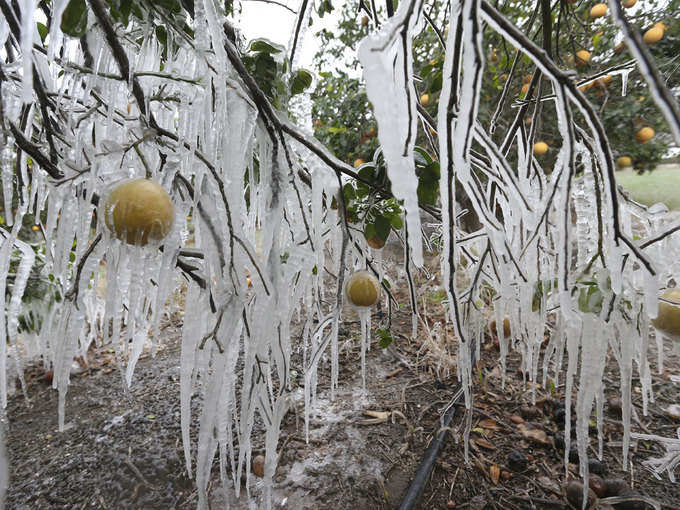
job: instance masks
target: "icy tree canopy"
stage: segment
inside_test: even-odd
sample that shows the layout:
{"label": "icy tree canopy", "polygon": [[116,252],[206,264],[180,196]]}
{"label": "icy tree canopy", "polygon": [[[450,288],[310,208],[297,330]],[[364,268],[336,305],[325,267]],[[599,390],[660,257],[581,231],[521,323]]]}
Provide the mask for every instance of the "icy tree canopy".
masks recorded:
{"label": "icy tree canopy", "polygon": [[[0,327],[0,395],[6,407],[8,367],[21,378],[23,362],[19,316],[30,311],[41,319],[31,340],[36,356],[54,370],[53,386],[59,391],[58,427],[68,428],[64,408],[72,359],[86,355],[93,341],[113,345],[124,387],[134,384],[135,366],[148,340],[155,348],[167,300],[182,283],[187,287],[181,353],[181,420],[187,471],[195,477],[203,509],[214,456],[219,455],[221,481],[233,480],[238,492],[242,472],[249,477],[254,421],[266,426],[265,502],[269,506],[281,421],[291,405],[292,352],[303,352],[304,406],[313,407],[319,370],[330,370],[333,390],[338,384],[338,333],[345,277],[358,269],[377,275],[388,307],[392,304],[378,256],[347,222],[342,186],[360,176],[309,134],[308,72],[296,67],[296,46],[305,34],[313,2],[301,0],[290,47],[283,48],[263,40],[246,43],[238,30],[238,19],[213,0],[124,3],[97,0],[0,2],[0,42],[4,48],[0,74],[4,227],[0,231],[0,297],[4,316]],[[478,305],[482,292],[492,290],[503,366],[509,349],[519,350],[530,379],[541,384],[564,380],[568,412],[575,389],[581,472],[586,475],[588,422],[595,404],[601,420],[604,390],[602,375],[608,355],[618,360],[625,429],[624,466],[630,438],[631,377],[639,373],[645,405],[653,400],[649,362],[650,322],[657,316],[658,295],[680,273],[677,226],[665,225],[662,214],[628,200],[617,189],[613,157],[602,122],[571,73],[556,64],[550,53],[485,0],[453,1],[445,20],[430,20],[422,0],[403,0],[389,20],[381,15],[358,49],[367,89],[379,127],[379,139],[392,190],[380,190],[399,201],[405,219],[399,234],[408,243],[407,278],[422,265],[421,209],[439,221],[443,286],[458,340],[458,375],[472,404],[471,359],[483,340],[485,315]],[[494,30],[534,67],[527,101],[512,105],[504,95],[498,109],[516,108],[516,121],[502,134],[480,120],[483,30]],[[680,142],[680,111],[635,28],[629,25],[617,0],[611,0],[610,16],[621,29],[635,62],[609,73],[625,79],[632,66],[638,66],[676,141]],[[445,45],[443,87],[435,120],[421,110],[413,73],[413,38],[431,22]],[[170,197],[171,209],[159,204],[146,207],[161,229],[145,238],[130,222],[114,228],[119,212],[107,201],[112,189],[128,179],[148,179]],[[414,157],[415,132],[423,127],[433,133],[441,171],[438,208],[419,205]],[[561,138],[554,167],[545,169],[533,153],[535,131],[523,121],[551,105]],[[35,270],[61,298],[25,305],[21,300],[29,277]],[[268,91],[253,73],[247,59],[268,58],[275,63],[279,82]],[[461,230],[459,196],[466,195],[482,225],[476,233]],[[201,402],[197,454],[190,456],[191,399],[198,394]],[[42,239],[28,242],[21,228],[26,215],[34,215]],[[370,314],[362,312],[363,350],[370,346]],[[513,335],[506,339],[502,323],[508,317]],[[550,341],[540,358],[547,327]],[[412,298],[415,333],[418,308]],[[96,292],[104,278],[105,296]],[[292,108],[291,96],[304,98]]]}

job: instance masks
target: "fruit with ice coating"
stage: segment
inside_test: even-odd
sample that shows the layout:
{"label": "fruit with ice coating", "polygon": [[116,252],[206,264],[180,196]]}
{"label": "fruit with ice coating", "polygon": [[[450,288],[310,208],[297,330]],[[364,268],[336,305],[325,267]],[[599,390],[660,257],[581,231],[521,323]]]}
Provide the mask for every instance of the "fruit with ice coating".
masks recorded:
{"label": "fruit with ice coating", "polygon": [[376,277],[367,271],[358,271],[349,277],[345,286],[345,294],[350,303],[356,306],[363,307],[369,307],[377,303],[379,296],[379,283]]}
{"label": "fruit with ice coating", "polygon": [[119,184],[111,191],[106,200],[104,217],[106,226],[119,239],[131,244],[146,245],[150,240],[157,241],[162,240],[171,230],[174,219],[174,207],[169,195],[158,183],[147,179],[133,179]]}
{"label": "fruit with ice coating", "polygon": [[[662,295],[662,300],[659,301],[658,311],[658,315],[652,322],[653,327],[664,335],[680,343],[680,289],[675,288],[666,290]],[[677,305],[668,302],[663,300],[677,301]]]}

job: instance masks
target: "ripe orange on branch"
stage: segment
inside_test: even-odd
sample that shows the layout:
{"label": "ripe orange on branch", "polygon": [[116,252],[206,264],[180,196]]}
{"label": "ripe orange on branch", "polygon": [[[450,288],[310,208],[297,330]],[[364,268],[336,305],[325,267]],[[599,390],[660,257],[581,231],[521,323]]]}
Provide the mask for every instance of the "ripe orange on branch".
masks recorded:
{"label": "ripe orange on branch", "polygon": [[636,140],[641,143],[645,143],[650,140],[655,136],[655,130],[650,127],[646,126],[638,130],[634,135]]}
{"label": "ripe orange on branch", "polygon": [[542,155],[546,153],[548,151],[548,147],[547,143],[541,141],[534,144],[534,154],[538,155]]}
{"label": "ripe orange on branch", "polygon": [[598,3],[591,8],[589,15],[592,18],[597,18],[601,17],[605,15],[608,9],[607,4],[603,3]]}
{"label": "ripe orange on branch", "polygon": [[576,61],[577,65],[584,65],[588,63],[590,59],[591,55],[589,51],[585,50],[579,50],[576,54]]}
{"label": "ripe orange on branch", "polygon": [[626,156],[622,156],[617,159],[617,166],[620,168],[630,167],[632,165],[632,161],[630,157]]}
{"label": "ripe orange on branch", "polygon": [[659,41],[663,38],[664,34],[664,30],[659,26],[655,26],[650,29],[646,31],[643,37],[644,42],[648,44],[653,44]]}
{"label": "ripe orange on branch", "polygon": [[119,239],[131,244],[146,245],[150,240],[157,241],[163,239],[171,230],[174,220],[174,207],[169,195],[158,183],[147,179],[134,179],[119,184],[111,191],[106,200],[104,216],[106,227]]}

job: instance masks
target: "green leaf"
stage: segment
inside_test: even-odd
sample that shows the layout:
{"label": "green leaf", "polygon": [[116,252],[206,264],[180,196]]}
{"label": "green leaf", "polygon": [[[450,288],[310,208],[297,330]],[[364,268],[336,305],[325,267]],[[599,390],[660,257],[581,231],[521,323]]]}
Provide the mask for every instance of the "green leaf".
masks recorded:
{"label": "green leaf", "polygon": [[156,36],[158,40],[163,46],[165,48],[167,44],[167,32],[165,28],[165,27],[158,25],[160,26],[156,26]]}
{"label": "green leaf", "polygon": [[78,38],[84,35],[87,29],[87,6],[85,0],[70,0],[62,15],[61,26],[62,32],[72,37]]}
{"label": "green leaf", "polygon": [[42,42],[44,43],[48,32],[47,26],[42,23],[38,22],[37,23],[37,29],[40,36]]}
{"label": "green leaf", "polygon": [[317,11],[320,18],[322,18],[323,17],[325,13],[329,13],[333,11],[334,8],[330,0],[322,0]]}
{"label": "green leaf", "polygon": [[279,53],[283,51],[283,47],[266,39],[262,38],[251,41],[249,51],[254,52],[260,52],[270,54],[275,54]]}
{"label": "green leaf", "polygon": [[129,17],[133,7],[133,0],[121,0],[119,10],[121,17],[121,21],[123,25],[127,26],[129,22]]}
{"label": "green leaf", "polygon": [[603,301],[603,295],[598,285],[594,282],[582,282],[587,286],[581,289],[579,294],[578,303],[579,308],[581,312],[598,314],[601,312]]}
{"label": "green leaf", "polygon": [[423,204],[435,205],[437,201],[440,175],[440,167],[438,162],[432,161],[431,163],[420,169],[419,181],[417,191],[419,202]]}
{"label": "green leaf", "polygon": [[430,78],[431,80],[427,88],[427,92],[434,93],[438,92],[442,89],[443,79],[443,74],[440,70],[431,74]]}
{"label": "green leaf", "polygon": [[346,183],[343,189],[344,196],[346,201],[348,201],[355,198],[356,197],[356,193],[354,187],[350,184],[352,183]]}
{"label": "green leaf", "polygon": [[374,222],[375,230],[377,234],[381,240],[386,241],[390,233],[392,225],[389,219],[381,215],[376,217]]}
{"label": "green leaf", "polygon": [[153,3],[168,10],[169,11],[176,14],[180,13],[182,9],[179,0],[155,0]]}
{"label": "green leaf", "polygon": [[380,337],[379,346],[382,348],[386,348],[390,346],[393,342],[393,338],[390,333],[388,329],[376,329],[376,334]]}
{"label": "green leaf", "polygon": [[395,214],[394,214],[390,217],[390,221],[392,226],[395,230],[400,230],[403,226],[403,221],[401,215],[402,214],[397,213]]}
{"label": "green leaf", "polygon": [[312,73],[300,68],[292,79],[290,88],[291,90],[291,94],[294,95],[301,93],[311,86],[313,79]]}
{"label": "green leaf", "polygon": [[377,235],[376,229],[373,223],[367,223],[365,227],[364,234],[365,239],[369,240]]}
{"label": "green leaf", "polygon": [[416,164],[427,165],[432,164],[433,160],[429,153],[421,147],[417,146],[414,149],[414,153]]}
{"label": "green leaf", "polygon": [[374,172],[375,168],[371,165],[363,165],[361,169],[360,169],[358,173],[359,177],[363,179],[368,182],[372,182],[374,177]]}

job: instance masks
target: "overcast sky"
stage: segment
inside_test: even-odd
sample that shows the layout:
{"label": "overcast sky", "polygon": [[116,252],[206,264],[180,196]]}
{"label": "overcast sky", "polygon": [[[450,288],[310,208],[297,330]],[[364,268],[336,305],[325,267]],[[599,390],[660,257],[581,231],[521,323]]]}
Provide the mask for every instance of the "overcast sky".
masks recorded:
{"label": "overcast sky", "polygon": [[[296,17],[294,13],[282,7],[273,4],[249,0],[245,0],[241,3],[242,9],[240,27],[248,40],[259,38],[266,38],[288,48]],[[326,15],[321,20],[313,13],[314,23],[309,29],[305,38],[298,66],[309,68],[319,43],[313,35],[323,28],[332,28],[340,14],[331,13]],[[300,0],[280,0],[296,12],[300,4]]]}

